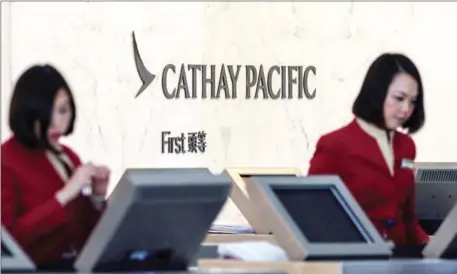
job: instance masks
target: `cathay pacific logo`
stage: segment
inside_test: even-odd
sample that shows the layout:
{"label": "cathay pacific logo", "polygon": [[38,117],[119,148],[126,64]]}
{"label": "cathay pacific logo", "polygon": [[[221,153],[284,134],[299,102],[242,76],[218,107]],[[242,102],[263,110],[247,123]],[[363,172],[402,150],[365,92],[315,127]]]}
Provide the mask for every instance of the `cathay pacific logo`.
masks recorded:
{"label": "cathay pacific logo", "polygon": [[[245,65],[183,64],[168,64],[163,68],[161,76],[161,85],[162,93],[166,99],[208,99],[213,100],[236,99],[240,97],[240,93],[244,92],[243,97],[248,100],[273,100],[314,99],[317,93],[316,88],[311,89],[312,79],[316,77],[316,67],[312,65],[305,66],[299,65],[274,65],[270,66],[264,65]],[[147,69],[140,55],[134,31],[132,37],[134,56],[137,71],[142,85],[135,95],[135,99],[146,90],[157,76]]]}
{"label": "cathay pacific logo", "polygon": [[135,32],[132,32],[132,38],[134,54],[134,58],[136,66],[137,71],[141,80],[143,84],[140,88],[138,92],[136,93],[135,98],[137,98],[152,82],[155,78],[155,75],[149,72],[145,66],[141,58],[135,36]]}

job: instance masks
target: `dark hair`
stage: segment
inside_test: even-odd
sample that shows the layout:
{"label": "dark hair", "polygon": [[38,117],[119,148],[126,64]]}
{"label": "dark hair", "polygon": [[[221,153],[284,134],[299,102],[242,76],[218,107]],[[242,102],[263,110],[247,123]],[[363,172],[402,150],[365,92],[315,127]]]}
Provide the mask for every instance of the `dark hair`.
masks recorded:
{"label": "dark hair", "polygon": [[352,111],[355,116],[374,124],[381,128],[385,128],[385,124],[383,112],[384,102],[387,95],[387,91],[395,76],[399,73],[404,73],[408,74],[415,79],[418,85],[418,97],[411,117],[401,126],[410,133],[415,133],[424,125],[425,119],[425,113],[423,101],[423,87],[420,74],[416,66],[409,58],[402,54],[390,53],[385,53],[378,57],[371,65],[368,70],[359,93],[353,105]]}
{"label": "dark hair", "polygon": [[[68,135],[72,133],[76,116],[76,111],[73,96],[69,87],[66,81],[59,71],[49,65],[36,65],[27,69],[19,78],[14,88],[10,106],[9,119],[9,125],[16,139],[24,145],[30,148],[49,148],[50,146],[47,137],[47,132],[51,122],[55,97],[60,89],[64,89],[68,94],[72,111],[72,116],[68,127],[64,135]],[[40,124],[40,136],[37,136],[35,129],[35,124],[38,120]]]}

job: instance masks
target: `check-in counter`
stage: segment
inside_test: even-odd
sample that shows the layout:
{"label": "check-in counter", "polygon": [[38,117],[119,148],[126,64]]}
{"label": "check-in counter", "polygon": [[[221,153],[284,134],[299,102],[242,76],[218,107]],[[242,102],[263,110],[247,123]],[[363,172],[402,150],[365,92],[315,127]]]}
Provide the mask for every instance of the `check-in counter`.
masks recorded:
{"label": "check-in counter", "polygon": [[[230,192],[231,180],[227,174],[216,176],[207,170],[197,169],[174,170],[132,169],[125,173],[107,209],[76,260],[74,266],[78,272],[90,273],[99,272],[137,273],[164,272],[171,274],[185,273],[288,274],[404,274],[457,273],[456,239],[457,223],[457,205],[453,208],[422,254],[430,259],[392,260],[390,247],[384,241],[338,178],[326,176],[303,178],[293,176],[265,177],[251,177],[248,186],[251,198],[255,200],[273,234],[208,234],[208,228],[212,224],[225,203]],[[218,243],[265,241],[283,248],[291,262],[261,263],[219,259]],[[40,273],[6,230],[2,226],[2,242],[9,252],[2,254],[2,272],[19,273]],[[337,228],[318,224],[319,229],[310,231],[307,220],[312,220],[314,226],[323,220],[334,220],[336,215],[340,219],[345,216],[357,224],[350,226],[351,222],[340,222]],[[325,211],[315,212],[315,204],[303,206],[315,197],[332,205]],[[288,197],[303,199],[298,202],[288,203]],[[359,230],[363,230],[363,235],[354,240]],[[186,218],[167,218],[171,215]],[[182,227],[186,227],[186,233],[182,233]],[[195,223],[188,220],[200,220]],[[124,235],[130,235],[127,241]],[[313,209],[307,211],[302,208]]]}
{"label": "check-in counter", "polygon": [[270,263],[253,263],[222,260],[209,260],[203,259],[198,261],[198,269],[203,271],[208,270],[213,270],[217,269],[229,272],[242,270],[246,272],[282,272],[290,274],[382,274],[430,274],[434,273],[447,274],[453,274],[457,273],[457,260],[433,260],[427,259],[419,260],[381,260],[328,262],[292,262]]}
{"label": "check-in counter", "polygon": [[277,243],[273,235],[259,234],[208,234],[206,238],[204,243],[206,244],[210,244],[229,243],[234,242],[255,241],[264,241],[277,245]]}
{"label": "check-in counter", "polygon": [[289,262],[267,263],[263,263],[243,262],[227,260],[211,260],[203,259],[198,261],[198,269],[204,271],[218,269],[230,271],[243,270],[247,272],[262,272],[273,271],[284,272],[290,274],[342,274],[341,263],[337,262]]}

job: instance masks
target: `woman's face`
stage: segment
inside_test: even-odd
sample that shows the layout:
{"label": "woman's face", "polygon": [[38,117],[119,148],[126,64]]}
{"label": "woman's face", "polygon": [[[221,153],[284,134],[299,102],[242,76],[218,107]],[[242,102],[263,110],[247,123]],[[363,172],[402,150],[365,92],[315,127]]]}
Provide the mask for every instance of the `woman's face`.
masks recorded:
{"label": "woman's face", "polygon": [[70,103],[70,98],[67,91],[64,89],[60,89],[57,93],[54,102],[51,122],[47,134],[49,143],[57,143],[59,139],[67,130],[69,126],[72,115],[73,115],[72,110]]}
{"label": "woman's face", "polygon": [[418,94],[418,85],[414,78],[405,73],[399,73],[394,78],[388,89],[387,95],[384,104],[384,119],[386,128],[390,130],[394,130],[402,126],[410,117],[413,113]]}

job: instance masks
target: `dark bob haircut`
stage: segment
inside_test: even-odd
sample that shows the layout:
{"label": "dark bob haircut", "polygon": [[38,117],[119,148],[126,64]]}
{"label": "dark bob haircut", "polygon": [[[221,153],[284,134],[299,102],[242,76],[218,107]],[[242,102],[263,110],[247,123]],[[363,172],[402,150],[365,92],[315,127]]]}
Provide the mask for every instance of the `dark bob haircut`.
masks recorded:
{"label": "dark bob haircut", "polygon": [[[68,93],[72,112],[70,123],[64,135],[68,135],[72,133],[76,116],[76,110],[72,93],[66,81],[59,71],[50,65],[36,65],[27,69],[19,78],[14,88],[10,106],[9,119],[9,126],[15,137],[22,144],[29,148],[50,148],[47,136],[48,129],[51,123],[55,97],[60,89],[64,89]],[[36,121],[40,123],[40,135],[37,136],[35,128]]]}
{"label": "dark bob haircut", "polygon": [[397,74],[402,73],[406,73],[415,79],[418,85],[418,97],[411,117],[401,126],[410,133],[414,133],[420,130],[425,122],[425,113],[423,99],[423,87],[420,74],[416,66],[409,58],[402,54],[390,53],[385,53],[378,57],[370,66],[364,80],[360,91],[353,105],[353,114],[358,117],[381,128],[385,128],[385,124],[383,112],[385,99],[387,95],[388,88]]}

